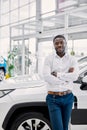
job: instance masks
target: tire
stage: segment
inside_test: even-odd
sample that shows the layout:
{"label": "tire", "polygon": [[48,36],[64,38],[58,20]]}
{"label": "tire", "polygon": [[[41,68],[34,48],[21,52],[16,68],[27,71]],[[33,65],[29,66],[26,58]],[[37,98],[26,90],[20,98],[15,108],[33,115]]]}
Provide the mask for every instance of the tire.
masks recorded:
{"label": "tire", "polygon": [[30,113],[26,113],[22,114],[17,118],[15,120],[12,124],[11,129],[9,130],[51,130],[51,127],[49,121],[40,113],[32,112],[28,112]]}
{"label": "tire", "polygon": [[0,69],[0,81],[2,81],[3,80],[5,75],[4,74],[4,70],[2,69]]}

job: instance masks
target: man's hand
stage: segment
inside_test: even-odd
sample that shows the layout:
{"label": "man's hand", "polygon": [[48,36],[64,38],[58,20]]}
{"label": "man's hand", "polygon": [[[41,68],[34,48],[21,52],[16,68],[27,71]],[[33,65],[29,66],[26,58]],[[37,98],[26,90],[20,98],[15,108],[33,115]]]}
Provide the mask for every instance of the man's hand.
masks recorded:
{"label": "man's hand", "polygon": [[[68,72],[70,73],[74,72],[74,68],[72,67],[70,68],[69,68]],[[57,72],[53,71],[52,73],[51,71],[51,75],[52,75],[56,77],[57,77]]]}
{"label": "man's hand", "polygon": [[52,75],[56,77],[57,77],[57,72],[53,72],[55,71],[51,72],[51,76]]}
{"label": "man's hand", "polygon": [[70,73],[74,72],[74,68],[72,67],[70,68],[69,68],[68,72]]}

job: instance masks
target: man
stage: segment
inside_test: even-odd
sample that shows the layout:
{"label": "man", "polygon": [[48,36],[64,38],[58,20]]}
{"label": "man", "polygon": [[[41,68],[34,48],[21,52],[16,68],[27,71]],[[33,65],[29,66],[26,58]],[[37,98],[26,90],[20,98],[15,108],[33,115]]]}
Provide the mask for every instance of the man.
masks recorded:
{"label": "man", "polygon": [[72,92],[73,86],[73,81],[75,81],[77,79],[78,75],[78,66],[77,62],[74,57],[74,56],[69,55],[67,52],[67,45],[65,37],[62,35],[58,35],[54,37],[53,42],[56,53],[54,54],[49,55],[45,60],[43,73],[45,81],[49,84],[47,85],[48,93],[48,94],[46,98],[46,101],[48,105],[49,113],[52,126],[52,130],[68,130],[69,119],[70,119],[74,97]]}

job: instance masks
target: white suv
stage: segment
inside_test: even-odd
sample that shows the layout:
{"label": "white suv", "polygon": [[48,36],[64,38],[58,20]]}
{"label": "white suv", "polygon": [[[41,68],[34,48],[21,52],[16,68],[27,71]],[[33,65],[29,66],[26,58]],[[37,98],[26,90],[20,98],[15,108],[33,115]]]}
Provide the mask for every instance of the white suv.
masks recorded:
{"label": "white suv", "polygon": [[[11,78],[2,82],[0,82],[0,130],[51,130],[50,121],[49,117],[48,110],[45,100],[47,93],[46,87],[46,83],[37,76],[39,75],[36,75],[32,76],[32,78],[28,76],[23,76],[19,77]],[[69,128],[71,130],[78,130],[76,129],[83,130],[87,130],[87,84],[82,82],[81,83],[81,78],[78,79],[80,80],[76,82],[75,85],[74,93],[75,97],[72,113],[71,120],[71,124]]]}

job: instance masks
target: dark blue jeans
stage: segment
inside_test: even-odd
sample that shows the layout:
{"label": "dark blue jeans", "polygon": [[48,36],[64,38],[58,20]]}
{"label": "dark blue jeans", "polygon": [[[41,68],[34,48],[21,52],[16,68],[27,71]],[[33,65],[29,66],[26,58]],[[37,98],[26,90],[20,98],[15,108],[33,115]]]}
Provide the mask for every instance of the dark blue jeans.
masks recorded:
{"label": "dark blue jeans", "polygon": [[72,93],[62,96],[59,96],[55,95],[57,96],[49,94],[48,94],[46,98],[46,101],[48,106],[50,118],[52,126],[52,130],[68,130],[68,127],[71,114],[72,110],[73,103],[74,99],[74,97]]}

